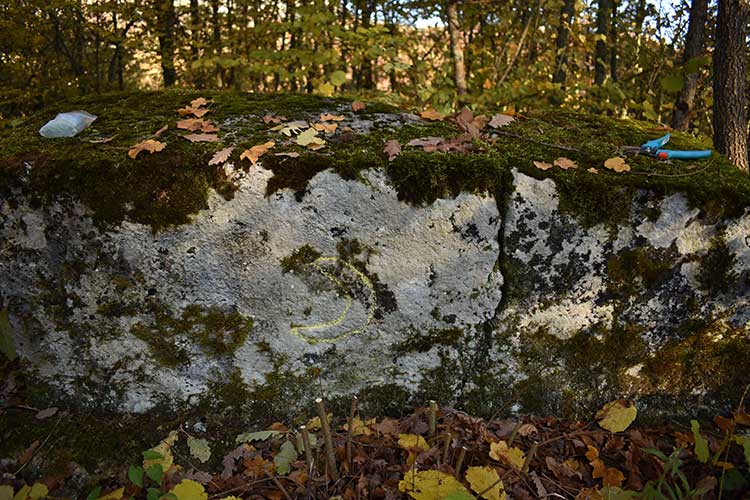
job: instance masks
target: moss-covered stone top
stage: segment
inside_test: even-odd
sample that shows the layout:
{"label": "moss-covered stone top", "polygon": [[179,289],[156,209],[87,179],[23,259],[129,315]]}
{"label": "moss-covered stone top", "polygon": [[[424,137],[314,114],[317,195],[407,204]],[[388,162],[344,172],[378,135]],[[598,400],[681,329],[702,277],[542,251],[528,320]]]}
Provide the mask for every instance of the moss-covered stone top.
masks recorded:
{"label": "moss-covered stone top", "polygon": [[[616,155],[622,145],[638,145],[665,132],[650,124],[553,110],[530,113],[501,130],[514,135],[498,135],[491,141],[477,141],[472,154],[426,153],[418,148],[404,147],[401,155],[390,163],[382,150],[385,140],[398,139],[402,145],[414,138],[428,136],[455,136],[461,133],[451,122],[377,121],[381,113],[398,113],[397,109],[373,102],[355,117],[347,100],[296,94],[261,95],[226,92],[175,91],[115,93],[69,100],[18,122],[0,122],[0,195],[5,196],[18,187],[37,205],[61,195],[74,196],[90,208],[99,227],[107,228],[127,219],[158,229],[189,222],[191,215],[206,207],[210,187],[230,199],[237,187],[220,167],[207,166],[212,154],[222,148],[236,145],[235,157],[245,148],[283,137],[262,121],[263,114],[274,113],[292,120],[316,118],[320,112],[344,112],[346,119],[324,149],[314,153],[292,144],[282,150],[300,152],[299,158],[265,155],[261,164],[275,173],[268,183],[267,194],[289,187],[303,196],[308,181],[317,173],[330,167],[346,179],[356,179],[364,168],[384,167],[402,200],[421,205],[465,191],[503,194],[509,185],[512,167],[537,178],[553,177],[560,193],[560,209],[579,215],[585,223],[616,222],[626,215],[630,200],[636,189],[644,188],[660,193],[684,192],[693,205],[712,215],[737,215],[750,203],[750,179],[718,155],[697,162],[662,162],[641,156],[627,160],[634,170],[620,175],[602,168],[603,160]],[[214,100],[209,117],[219,125],[221,142],[195,144],[180,137],[187,132],[176,129],[177,111],[199,95]],[[99,117],[90,128],[71,139],[44,139],[37,130],[57,113],[81,108]],[[149,137],[166,124],[170,128],[158,138],[167,144],[166,150],[153,154],[141,153],[135,161],[127,156],[129,147]],[[557,168],[542,172],[533,165],[533,161],[552,161],[562,155],[578,162],[580,169],[564,171]],[[709,141],[674,132],[670,147],[677,149],[702,149],[710,146]],[[341,133],[348,120],[372,118],[375,124],[368,133]],[[561,145],[576,151],[563,150],[542,143]],[[598,168],[598,175],[586,171],[590,167]],[[246,159],[234,164],[250,166]],[[111,137],[109,142],[90,142]]]}

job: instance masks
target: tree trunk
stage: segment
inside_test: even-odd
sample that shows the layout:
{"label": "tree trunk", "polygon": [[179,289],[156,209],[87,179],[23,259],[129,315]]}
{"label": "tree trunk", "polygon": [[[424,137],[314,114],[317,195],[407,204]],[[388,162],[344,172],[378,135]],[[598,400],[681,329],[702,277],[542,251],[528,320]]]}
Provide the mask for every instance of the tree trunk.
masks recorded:
{"label": "tree trunk", "polygon": [[174,33],[177,20],[174,5],[174,0],[157,0],[156,7],[157,25],[158,33],[157,37],[159,42],[161,64],[164,83],[164,87],[170,87],[174,85],[176,81],[176,71],[174,63],[174,54],[175,46]]}
{"label": "tree trunk", "polygon": [[618,0],[613,0],[612,7],[611,24],[609,37],[610,51],[610,74],[611,78],[614,82],[618,81],[618,39],[617,41],[618,33]]}
{"label": "tree trunk", "polygon": [[566,78],[566,69],[568,58],[567,51],[571,28],[575,14],[575,0],[565,0],[560,15],[560,23],[558,26],[556,44],[557,59],[556,68],[552,78],[552,82],[561,84],[564,86]]}
{"label": "tree trunk", "polygon": [[458,16],[457,0],[450,0],[446,8],[448,29],[450,40],[450,47],[454,65],[454,79],[457,92],[459,96],[467,94],[467,88],[462,36]]}
{"label": "tree trunk", "polygon": [[[686,35],[684,51],[682,57],[683,64],[687,64],[690,60],[702,56],[706,22],[708,13],[708,0],[692,0],[690,14],[688,30]],[[683,86],[675,104],[672,117],[672,129],[685,131],[690,127],[691,113],[698,85],[699,77],[699,72],[686,73]]]}
{"label": "tree trunk", "polygon": [[608,54],[607,45],[609,26],[611,22],[612,0],[598,0],[597,17],[597,34],[599,37],[596,42],[595,51],[595,77],[594,81],[596,85],[602,85],[606,77],[606,68],[605,64]]}
{"label": "tree trunk", "polygon": [[[368,90],[374,89],[373,61],[366,55],[364,55],[363,60],[360,66],[359,76],[361,81],[361,87]],[[370,0],[364,0],[363,7],[361,13],[361,24],[363,28],[368,29],[371,27],[371,18],[375,9],[374,3]]]}
{"label": "tree trunk", "polygon": [[745,172],[749,170],[747,117],[745,93],[745,79],[746,27],[750,13],[750,0],[719,0],[718,7],[715,51],[713,56],[714,76],[714,146],[720,152],[726,154],[731,162]]}

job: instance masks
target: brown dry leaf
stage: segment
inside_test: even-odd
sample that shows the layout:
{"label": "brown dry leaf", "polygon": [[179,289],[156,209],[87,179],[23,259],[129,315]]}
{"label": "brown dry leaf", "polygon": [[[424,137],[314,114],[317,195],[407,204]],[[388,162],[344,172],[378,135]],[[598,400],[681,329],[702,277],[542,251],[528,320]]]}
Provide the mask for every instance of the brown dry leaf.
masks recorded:
{"label": "brown dry leaf", "polygon": [[297,152],[280,152],[273,155],[283,157],[298,158],[301,154]]}
{"label": "brown dry leaf", "polygon": [[399,434],[399,424],[398,420],[386,418],[382,421],[383,422],[370,424],[371,428],[381,434],[385,435],[389,435],[394,437]]}
{"label": "brown dry leaf", "polygon": [[40,446],[40,441],[36,440],[22,453],[19,455],[17,460],[20,465],[26,464],[32,457],[37,448]]}
{"label": "brown dry leaf", "polygon": [[740,409],[740,410],[733,412],[735,422],[740,425],[746,426],[750,426],[750,415],[744,409]]}
{"label": "brown dry leaf", "polygon": [[539,169],[545,171],[551,169],[554,165],[546,162],[537,161],[533,161],[533,164]]}
{"label": "brown dry leaf", "polygon": [[604,163],[604,167],[608,169],[613,170],[618,173],[627,172],[631,170],[630,166],[626,163],[625,159],[621,157],[608,158]]}
{"label": "brown dry leaf", "polygon": [[215,134],[210,134],[203,133],[199,134],[189,134],[182,137],[192,142],[217,142],[221,139]]}
{"label": "brown dry leaf", "polygon": [[206,108],[184,107],[186,108],[181,108],[176,111],[181,115],[179,116],[186,116],[191,114],[196,117],[200,118],[207,114],[210,110]]}
{"label": "brown dry leaf", "polygon": [[597,488],[583,488],[578,494],[575,498],[575,500],[604,500],[604,496],[601,494]]}
{"label": "brown dry leaf", "polygon": [[558,157],[553,163],[557,166],[564,170],[573,169],[579,168],[575,161],[569,159],[565,157]]}
{"label": "brown dry leaf", "polygon": [[268,124],[271,123],[275,123],[277,124],[287,120],[287,118],[285,117],[276,115],[272,113],[269,113],[265,115],[264,114],[263,119],[264,123]]}
{"label": "brown dry leaf", "polygon": [[518,434],[522,436],[522,437],[526,437],[530,435],[538,432],[537,428],[532,424],[531,423],[528,423],[521,425],[518,430]]}
{"label": "brown dry leaf", "polygon": [[390,140],[385,143],[383,151],[385,153],[388,155],[388,160],[392,161],[401,154],[401,146],[397,140]]}
{"label": "brown dry leaf", "polygon": [[38,412],[34,417],[38,420],[43,420],[50,417],[54,416],[58,411],[58,407],[50,407],[45,409]]}
{"label": "brown dry leaf", "polygon": [[168,125],[165,125],[162,127],[153,134],[153,137],[158,137],[162,135],[168,128]]}
{"label": "brown dry leaf", "polygon": [[202,97],[200,97],[191,101],[190,103],[193,108],[200,108],[212,102],[211,100],[208,100]]}
{"label": "brown dry leaf", "polygon": [[329,134],[333,134],[338,127],[338,123],[324,123],[313,123],[312,126],[316,131],[320,131]]}
{"label": "brown dry leaf", "polygon": [[216,152],[208,163],[209,166],[211,166],[225,163],[228,159],[235,148],[232,146],[220,150]]}
{"label": "brown dry leaf", "polygon": [[506,114],[495,114],[489,122],[488,125],[493,128],[500,128],[505,126],[516,120],[513,117]]}
{"label": "brown dry leaf", "polygon": [[428,136],[430,137],[419,138],[410,140],[407,144],[408,146],[424,147],[426,152],[428,148],[433,148],[430,150],[434,151],[436,146],[444,142],[444,138],[440,137]]}
{"label": "brown dry leaf", "polygon": [[480,135],[480,130],[486,123],[485,117],[474,118],[473,113],[468,107],[464,107],[454,118],[457,124],[461,130],[468,134],[473,138],[478,138]]}
{"label": "brown dry leaf", "polygon": [[177,128],[185,130],[192,131],[200,130],[205,133],[217,132],[219,129],[210,120],[206,120],[201,118],[186,118],[188,119],[179,120],[177,123]]}
{"label": "brown dry leaf", "polygon": [[593,462],[598,459],[599,455],[598,449],[596,447],[589,445],[587,445],[588,450],[585,454],[585,457],[590,461],[588,462]]}
{"label": "brown dry leaf", "polygon": [[161,151],[166,147],[165,143],[152,139],[148,139],[132,146],[128,152],[128,156],[132,159],[136,159],[137,155],[142,151],[147,151],[150,153]]}
{"label": "brown dry leaf", "polygon": [[525,460],[525,454],[521,449],[514,447],[509,448],[505,441],[499,441],[490,443],[490,449],[489,456],[494,459],[512,466],[519,470],[522,470]]}
{"label": "brown dry leaf", "polygon": [[591,463],[594,469],[592,475],[593,479],[602,478],[603,486],[613,486],[620,487],[625,478],[622,472],[615,468],[605,466],[601,460],[598,459]]}
{"label": "brown dry leaf", "polygon": [[258,145],[252,147],[244,151],[240,156],[240,160],[245,159],[249,159],[254,166],[260,157],[267,152],[267,151],[275,146],[275,142],[269,140],[268,142]]}
{"label": "brown dry leaf", "polygon": [[346,118],[342,115],[335,115],[328,113],[321,113],[320,118],[321,121],[342,121]]}
{"label": "brown dry leaf", "polygon": [[599,172],[596,168],[590,167],[592,168],[587,169],[587,172],[594,174],[598,174]]}
{"label": "brown dry leaf", "polygon": [[427,120],[434,121],[442,120],[443,116],[437,111],[431,108],[428,108],[420,113],[420,117]]}
{"label": "brown dry leaf", "polygon": [[351,107],[352,105],[352,110],[355,112],[359,112],[365,109],[367,105],[363,102],[359,101],[353,101]]}

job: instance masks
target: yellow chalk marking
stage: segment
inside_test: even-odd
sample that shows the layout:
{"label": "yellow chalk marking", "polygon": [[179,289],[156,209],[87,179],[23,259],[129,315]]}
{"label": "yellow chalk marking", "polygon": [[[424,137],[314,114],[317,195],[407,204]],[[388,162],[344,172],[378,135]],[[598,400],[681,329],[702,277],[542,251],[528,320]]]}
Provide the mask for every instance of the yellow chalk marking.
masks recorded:
{"label": "yellow chalk marking", "polygon": [[[333,343],[344,339],[352,335],[362,333],[369,324],[374,316],[376,302],[375,299],[375,290],[369,278],[349,263],[339,258],[333,257],[320,257],[310,264],[329,280],[330,280],[341,290],[345,297],[346,305],[340,315],[332,321],[309,325],[291,325],[291,333],[297,337],[312,345],[320,343]],[[341,325],[345,320],[353,302],[352,296],[346,289],[343,283],[331,273],[325,270],[321,264],[330,262],[338,263],[352,271],[362,282],[366,286],[369,291],[369,301],[368,316],[365,322],[361,327],[345,332],[334,337],[326,338],[314,337],[303,333],[307,331],[329,328]]]}

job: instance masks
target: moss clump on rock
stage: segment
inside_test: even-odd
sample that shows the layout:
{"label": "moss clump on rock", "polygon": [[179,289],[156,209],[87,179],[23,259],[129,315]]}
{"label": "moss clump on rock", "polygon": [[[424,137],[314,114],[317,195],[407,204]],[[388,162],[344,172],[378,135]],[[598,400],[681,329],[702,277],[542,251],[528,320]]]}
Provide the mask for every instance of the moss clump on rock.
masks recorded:
{"label": "moss clump on rock", "polygon": [[613,294],[626,299],[646,290],[652,289],[664,280],[672,267],[669,259],[661,258],[657,255],[652,255],[656,250],[643,248],[627,249],[610,257],[607,262],[607,272],[610,279],[608,291]]}
{"label": "moss clump on rock", "polygon": [[702,289],[712,295],[724,293],[732,289],[738,278],[733,269],[735,260],[735,256],[729,249],[723,236],[719,234],[712,239],[708,252],[699,259],[700,267],[696,277]]}
{"label": "moss clump on rock", "polygon": [[195,304],[184,309],[180,317],[176,317],[166,311],[157,311],[151,324],[138,323],[131,327],[131,333],[148,344],[153,357],[163,365],[173,367],[190,363],[190,354],[185,342],[193,342],[214,356],[231,354],[247,340],[252,330],[253,320],[245,317],[237,312],[227,312],[215,307],[207,308]]}

